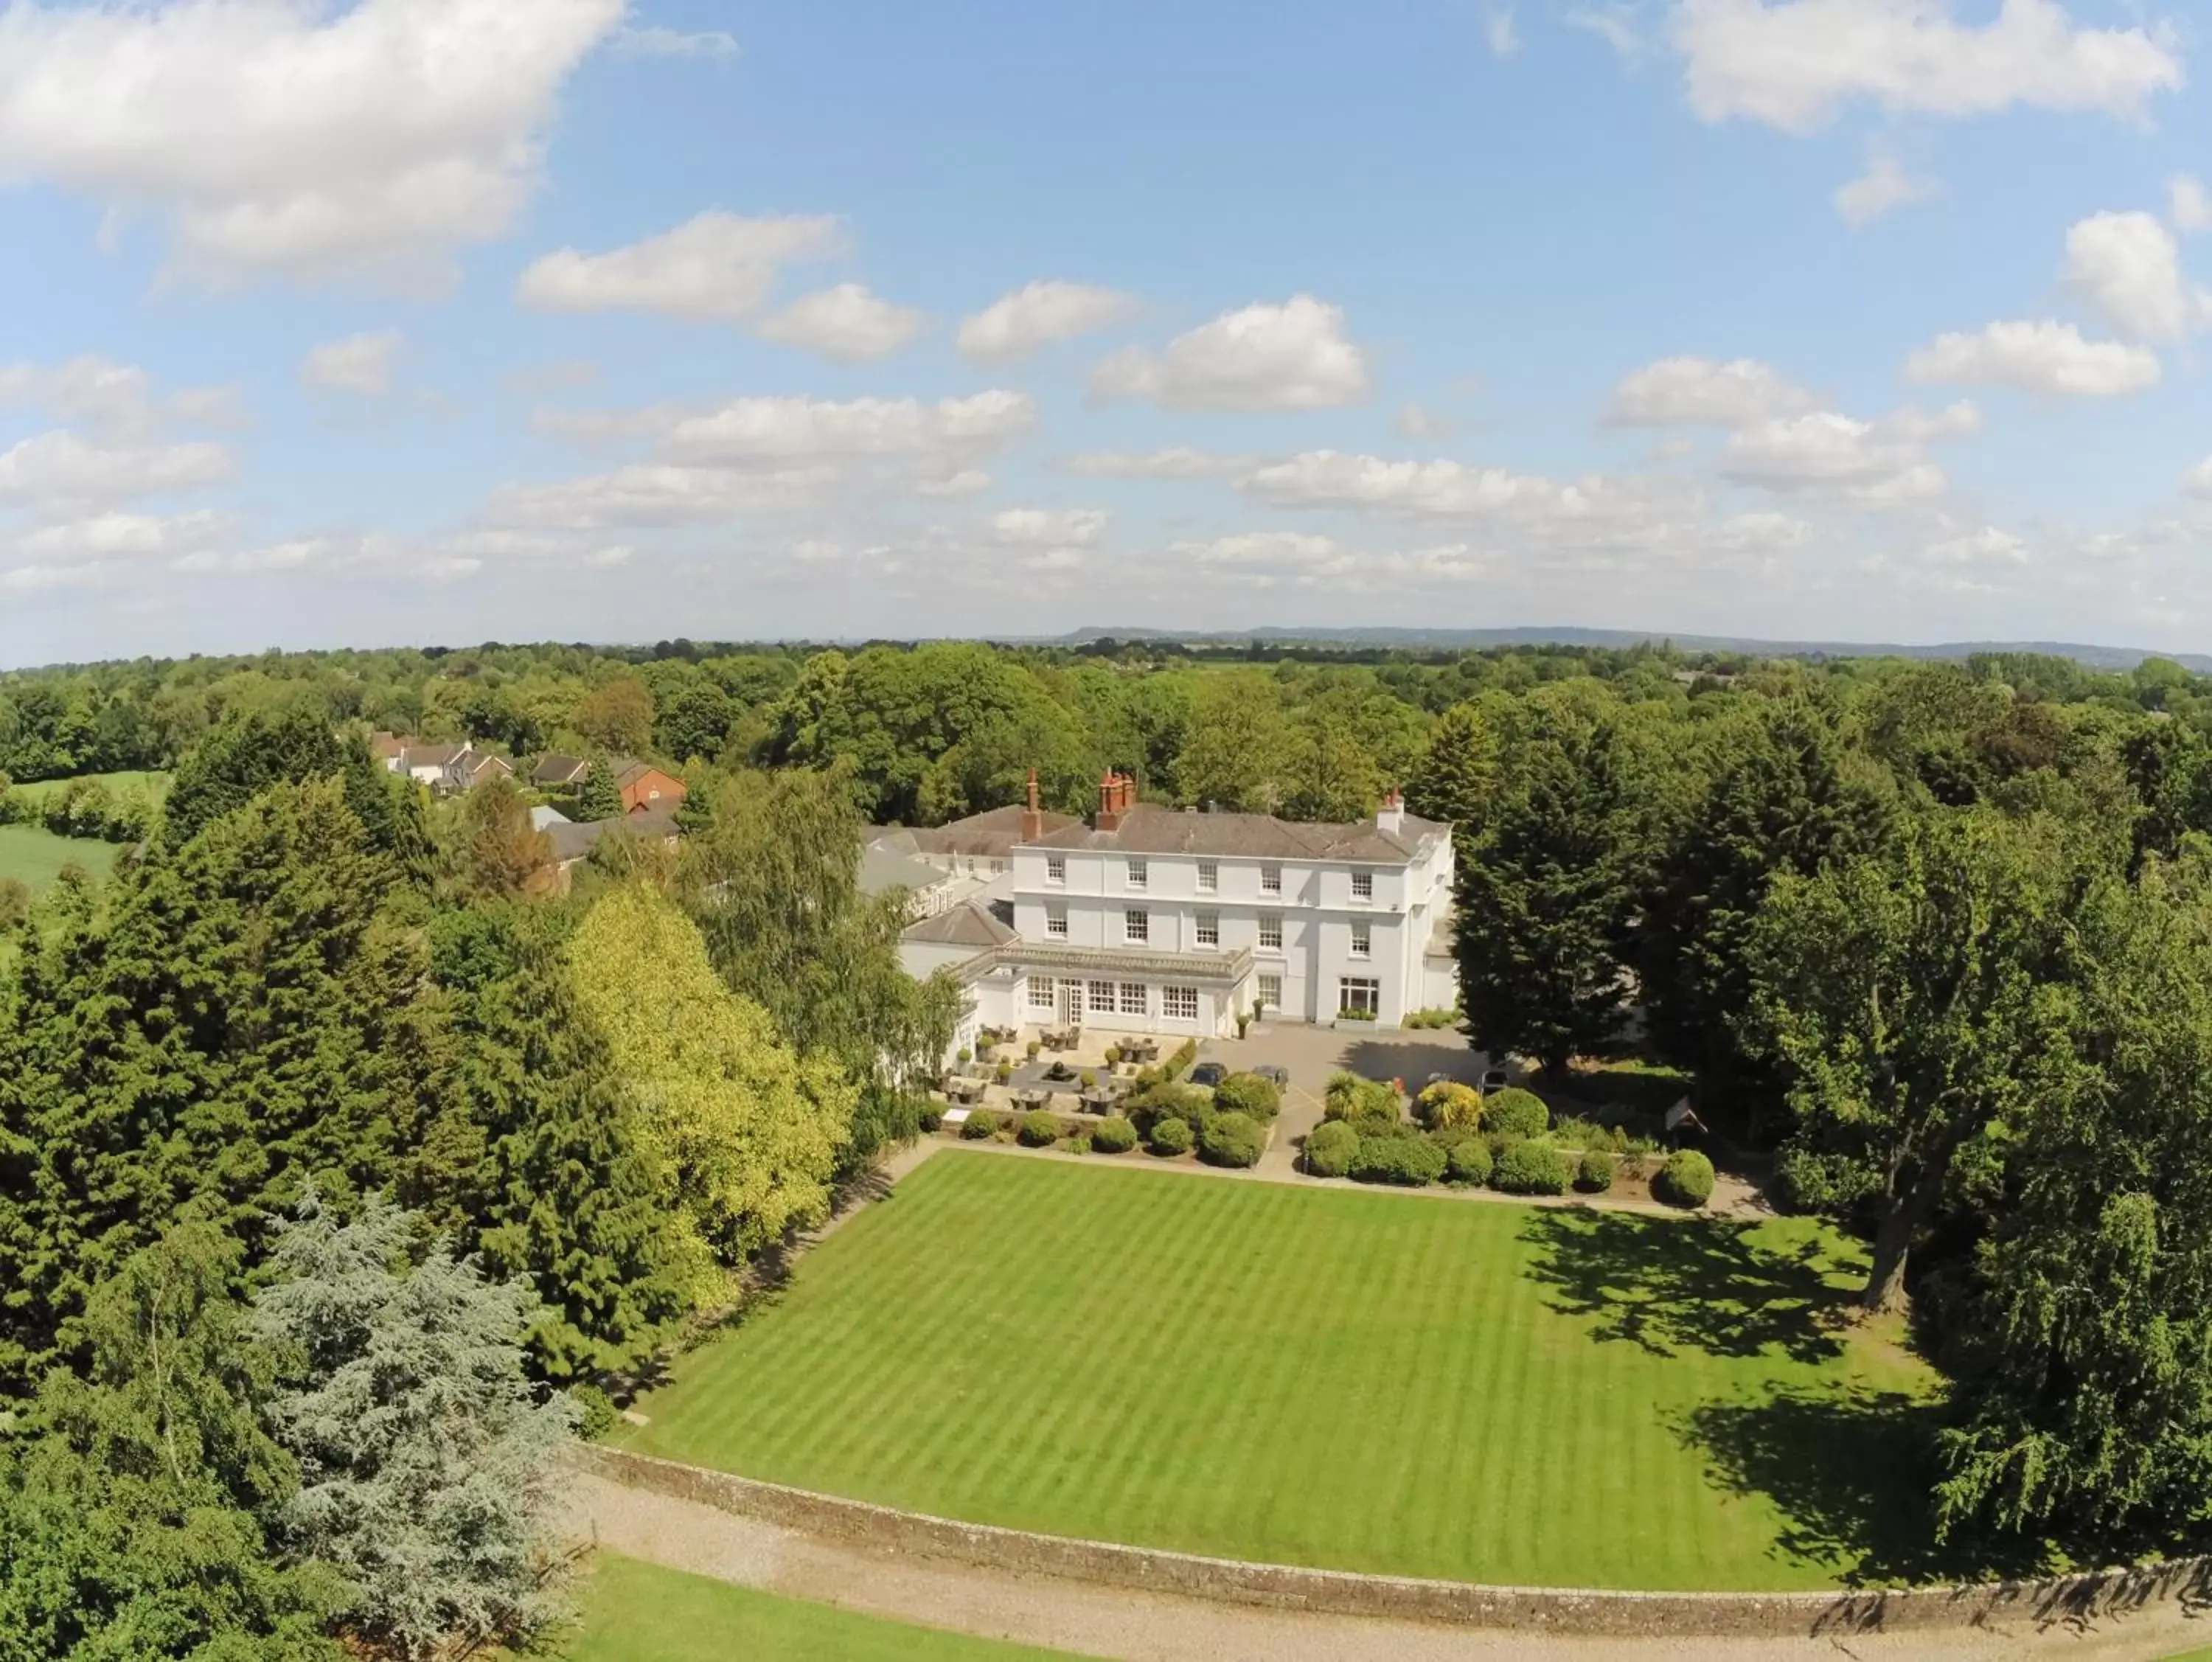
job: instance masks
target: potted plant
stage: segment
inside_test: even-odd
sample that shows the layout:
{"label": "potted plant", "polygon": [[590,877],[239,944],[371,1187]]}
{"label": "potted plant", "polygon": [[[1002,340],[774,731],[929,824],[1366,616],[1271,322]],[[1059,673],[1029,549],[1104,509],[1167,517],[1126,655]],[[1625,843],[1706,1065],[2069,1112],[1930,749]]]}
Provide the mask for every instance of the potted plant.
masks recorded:
{"label": "potted plant", "polygon": [[1103,1063],[1109,1068],[1119,1065],[1121,1059],[1121,1052],[1119,1046],[1109,1044],[1106,1049],[1103,1055]]}
{"label": "potted plant", "polygon": [[963,1046],[957,1051],[957,1062],[964,1068],[973,1058],[973,1054],[969,1047]]}
{"label": "potted plant", "polygon": [[1086,1069],[1080,1074],[1079,1083],[1085,1091],[1096,1090],[1098,1078],[1094,1071]]}
{"label": "potted plant", "polygon": [[1002,1061],[998,1063],[995,1071],[996,1081],[1002,1086],[1008,1084],[1012,1078],[1013,1070],[1012,1062]]}
{"label": "potted plant", "polygon": [[1028,1058],[1033,1060],[1041,1053],[1042,1047],[1041,1039],[1033,1038],[1027,1042],[1025,1052]]}

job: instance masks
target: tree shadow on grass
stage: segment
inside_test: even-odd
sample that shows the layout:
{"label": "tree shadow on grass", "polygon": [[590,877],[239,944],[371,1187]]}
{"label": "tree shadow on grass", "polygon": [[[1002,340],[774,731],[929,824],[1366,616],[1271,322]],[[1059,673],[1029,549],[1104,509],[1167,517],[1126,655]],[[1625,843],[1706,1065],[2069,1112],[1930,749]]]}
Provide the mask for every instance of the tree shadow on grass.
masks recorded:
{"label": "tree shadow on grass", "polygon": [[1678,1416],[1671,1428],[1685,1445],[1704,1454],[1711,1480],[1731,1494],[1768,1496],[1785,1519],[1776,1549],[1790,1558],[1816,1563],[1849,1586],[1869,1586],[2032,1576],[2054,1568],[2047,1543],[2010,1537],[1935,1539],[1932,1490],[1937,1475],[1934,1441],[1937,1408],[1899,1392],[1778,1391],[1761,1402],[1705,1403]]}
{"label": "tree shadow on grass", "polygon": [[1660,1357],[1690,1349],[1732,1358],[1776,1353],[1812,1365],[1839,1357],[1850,1294],[1831,1282],[1817,1242],[1785,1249],[1756,1239],[1753,1226],[1721,1219],[1687,1221],[1571,1208],[1533,1209],[1522,1234],[1535,1252],[1530,1275],[1553,1291],[1552,1307],[1564,1314],[1595,1318],[1597,1338],[1628,1341]]}

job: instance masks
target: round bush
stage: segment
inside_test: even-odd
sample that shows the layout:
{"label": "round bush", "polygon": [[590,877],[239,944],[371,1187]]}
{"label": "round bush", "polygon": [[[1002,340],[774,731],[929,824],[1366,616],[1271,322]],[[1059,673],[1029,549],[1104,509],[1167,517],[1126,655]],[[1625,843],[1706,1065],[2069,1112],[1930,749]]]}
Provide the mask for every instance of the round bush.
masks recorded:
{"label": "round bush", "polygon": [[1187,1124],[1200,1117],[1207,1105],[1203,1091],[1162,1080],[1136,1091],[1124,1099],[1124,1108],[1140,1132],[1148,1134],[1153,1126],[1169,1118],[1183,1120]]}
{"label": "round bush", "polygon": [[1510,1146],[1497,1159],[1492,1178],[1492,1185],[1504,1192],[1523,1195],[1561,1195],[1569,1190],[1574,1173],[1564,1152],[1550,1143],[1525,1141]]}
{"label": "round bush", "polygon": [[1456,1181],[1481,1184],[1489,1181],[1493,1167],[1493,1160],[1487,1146],[1479,1139],[1471,1138],[1455,1144],[1449,1150],[1448,1168],[1450,1177]]}
{"label": "round bush", "polygon": [[943,1122],[945,1110],[943,1106],[933,1101],[925,1103],[919,1111],[918,1122],[919,1129],[925,1133],[933,1133],[939,1129]]}
{"label": "round bush", "polygon": [[995,1136],[1001,1128],[1001,1118],[997,1111],[987,1109],[972,1109],[961,1126],[961,1136],[967,1140],[988,1140]]}
{"label": "round bush", "polygon": [[1243,1112],[1226,1112],[1215,1115],[1202,1129],[1199,1142],[1200,1158],[1209,1165],[1244,1169],[1256,1164],[1266,1147],[1266,1131],[1261,1123]]}
{"label": "round bush", "polygon": [[1349,1124],[1340,1121],[1326,1121],[1306,1136],[1304,1152],[1305,1170],[1313,1176],[1339,1178],[1347,1175],[1359,1144],[1358,1134]]}
{"label": "round bush", "polygon": [[1584,1193],[1602,1193],[1611,1189],[1615,1179],[1616,1166],[1614,1158],[1610,1153],[1590,1149],[1583,1154],[1577,1172],[1575,1186]]}
{"label": "round bush", "polygon": [[1152,1127],[1148,1138],[1148,1147],[1153,1154],[1164,1156],[1179,1155],[1188,1152],[1194,1145],[1194,1135],[1188,1123],[1180,1118],[1169,1117],[1158,1121]]}
{"label": "round bush", "polygon": [[1091,1140],[1093,1151],[1106,1154],[1120,1154],[1127,1152],[1135,1147],[1137,1137],[1135,1128],[1130,1120],[1121,1115],[1111,1115],[1102,1119],[1091,1129]]}
{"label": "round bush", "polygon": [[1416,1112],[1422,1123],[1431,1130],[1457,1128],[1473,1129],[1479,1122],[1482,1103],[1480,1093],[1469,1086],[1442,1080],[1425,1087],[1416,1099]]}
{"label": "round bush", "polygon": [[1357,1181],[1417,1187],[1432,1184],[1443,1176],[1449,1161],[1443,1149],[1419,1136],[1372,1135],[1361,1137],[1349,1173]]}
{"label": "round bush", "polygon": [[1363,1079],[1347,1073],[1339,1073],[1330,1080],[1325,1098],[1325,1116],[1328,1120],[1347,1122],[1364,1132],[1383,1132],[1402,1123],[1399,1094],[1387,1083]]}
{"label": "round bush", "polygon": [[1481,1125],[1486,1131],[1532,1137],[1540,1135],[1550,1124],[1549,1111],[1540,1098],[1519,1087],[1507,1087],[1496,1092],[1484,1100],[1481,1110]]}
{"label": "round bush", "polygon": [[1670,1204],[1691,1209],[1704,1207],[1711,1198],[1715,1182],[1714,1168],[1706,1154],[1693,1149],[1681,1149],[1669,1157],[1653,1185],[1659,1198]]}
{"label": "round bush", "polygon": [[1061,1129],[1058,1116],[1039,1108],[1023,1116],[1018,1124],[1018,1139],[1023,1146],[1031,1148],[1049,1147],[1059,1140]]}
{"label": "round bush", "polygon": [[1280,1093],[1273,1082],[1255,1074],[1246,1072],[1231,1075],[1214,1088],[1213,1105],[1225,1113],[1239,1113],[1263,1123],[1273,1121],[1280,1109]]}

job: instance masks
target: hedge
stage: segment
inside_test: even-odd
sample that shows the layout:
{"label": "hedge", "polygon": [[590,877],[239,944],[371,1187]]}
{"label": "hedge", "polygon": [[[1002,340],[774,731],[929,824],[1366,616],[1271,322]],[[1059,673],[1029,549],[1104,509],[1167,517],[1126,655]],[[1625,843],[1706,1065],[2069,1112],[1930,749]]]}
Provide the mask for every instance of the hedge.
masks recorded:
{"label": "hedge", "polygon": [[1497,1160],[1492,1179],[1494,1187],[1504,1192],[1524,1195],[1559,1195],[1567,1192],[1575,1175],[1564,1151],[1552,1144],[1532,1141],[1512,1144]]}
{"label": "hedge", "polygon": [[1121,1115],[1112,1115],[1101,1119],[1092,1129],[1091,1134],[1091,1148],[1096,1152],[1112,1154],[1127,1152],[1135,1147],[1137,1140],[1136,1128],[1129,1119]]}
{"label": "hedge", "polygon": [[1454,1180],[1478,1184],[1487,1184],[1493,1168],[1493,1161],[1487,1146],[1479,1139],[1470,1138],[1452,1147],[1448,1154],[1448,1172]]}
{"label": "hedge", "polygon": [[1505,1087],[1484,1099],[1481,1113],[1481,1126],[1487,1132],[1505,1133],[1530,1138],[1540,1135],[1550,1125],[1549,1110],[1540,1098],[1519,1087]]}
{"label": "hedge", "polygon": [[1670,1156],[1654,1184],[1655,1192],[1664,1202],[1687,1208],[1703,1208],[1710,1199],[1715,1184],[1715,1171],[1707,1155],[1694,1149],[1683,1149]]}
{"label": "hedge", "polygon": [[1602,1193],[1611,1189],[1615,1179],[1616,1164],[1612,1154],[1596,1150],[1587,1150],[1582,1157],[1576,1179],[1576,1188],[1584,1193]]}
{"label": "hedge", "polygon": [[1188,1152],[1194,1145],[1194,1135],[1188,1123],[1180,1118],[1169,1117],[1160,1120],[1152,1127],[1148,1138],[1148,1146],[1153,1154],[1165,1156],[1177,1155]]}
{"label": "hedge", "polygon": [[1050,1147],[1059,1140],[1062,1129],[1059,1117],[1048,1111],[1039,1109],[1032,1111],[1022,1117],[1018,1125],[1018,1138],[1023,1146],[1031,1148]]}
{"label": "hedge", "polygon": [[1208,1102],[1203,1092],[1195,1087],[1161,1081],[1131,1093],[1123,1100],[1124,1110],[1140,1131],[1148,1133],[1154,1124],[1173,1117],[1192,1123],[1202,1117]]}
{"label": "hedge", "polygon": [[1350,1124],[1340,1121],[1327,1121],[1315,1129],[1306,1138],[1304,1151],[1305,1170],[1313,1176],[1340,1178],[1347,1174],[1358,1148],[1359,1135]]}
{"label": "hedge", "polygon": [[1444,1150],[1419,1135],[1371,1135],[1360,1137],[1349,1175],[1358,1181],[1418,1187],[1434,1183],[1444,1175],[1448,1161]]}
{"label": "hedge", "polygon": [[986,1109],[971,1110],[961,1127],[961,1136],[967,1140],[987,1140],[995,1136],[1001,1128],[1000,1115],[995,1111]]}
{"label": "hedge", "polygon": [[1265,1148],[1267,1138],[1263,1126],[1249,1116],[1240,1112],[1227,1112],[1214,1116],[1203,1129],[1199,1142],[1200,1158],[1209,1165],[1244,1169],[1256,1164]]}
{"label": "hedge", "polygon": [[1470,1086],[1443,1080],[1427,1086],[1416,1099],[1416,1113],[1423,1124],[1432,1129],[1451,1127],[1474,1128],[1480,1121],[1482,1106],[1481,1094]]}
{"label": "hedge", "polygon": [[1170,1081],[1176,1081],[1195,1062],[1198,1049],[1197,1040],[1188,1039],[1170,1056],[1163,1065],[1164,1077]]}
{"label": "hedge", "polygon": [[1242,1113],[1259,1122],[1272,1122],[1280,1111],[1280,1092],[1273,1082],[1254,1073],[1242,1072],[1231,1075],[1214,1088],[1213,1099],[1215,1106],[1224,1112]]}
{"label": "hedge", "polygon": [[1340,1072],[1331,1077],[1325,1092],[1325,1117],[1331,1120],[1349,1122],[1362,1130],[1378,1130],[1398,1126],[1402,1119],[1398,1093],[1387,1083],[1364,1079],[1349,1072]]}

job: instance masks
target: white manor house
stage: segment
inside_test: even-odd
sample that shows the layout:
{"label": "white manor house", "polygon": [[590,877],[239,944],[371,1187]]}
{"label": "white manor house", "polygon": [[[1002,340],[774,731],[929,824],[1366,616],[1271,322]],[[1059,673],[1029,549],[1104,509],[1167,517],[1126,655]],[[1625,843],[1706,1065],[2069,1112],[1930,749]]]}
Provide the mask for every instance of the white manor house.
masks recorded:
{"label": "white manor house", "polygon": [[864,882],[915,891],[918,921],[906,930],[902,953],[912,974],[951,969],[971,995],[957,1044],[971,1045],[978,1027],[1070,1026],[1176,1036],[1234,1033],[1237,1017],[1262,1006],[1270,1019],[1398,1026],[1413,1011],[1455,1007],[1459,997],[1451,940],[1452,841],[1448,826],[1409,816],[1394,791],[1370,823],[1302,823],[1258,814],[1176,810],[1136,802],[1134,781],[1111,773],[1100,782],[1097,812],[1091,823],[1039,810],[1033,774],[1028,807],[995,809],[936,830],[875,831],[864,860]]}

